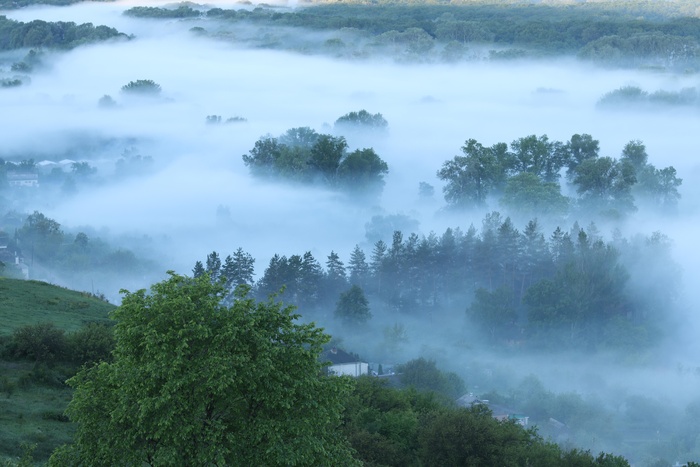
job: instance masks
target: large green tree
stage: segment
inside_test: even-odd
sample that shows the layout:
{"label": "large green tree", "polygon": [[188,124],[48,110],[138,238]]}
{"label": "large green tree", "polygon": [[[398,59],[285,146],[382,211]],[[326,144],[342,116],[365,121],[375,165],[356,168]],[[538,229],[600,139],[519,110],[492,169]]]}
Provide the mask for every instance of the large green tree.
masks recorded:
{"label": "large green tree", "polygon": [[462,148],[463,156],[458,155],[451,160],[444,163],[442,168],[437,172],[437,177],[446,182],[443,191],[445,199],[451,206],[459,208],[478,206],[483,206],[489,193],[493,190],[504,177],[504,168],[501,164],[495,148],[487,148],[473,139],[469,139]]}
{"label": "large green tree", "polygon": [[126,292],[121,306],[114,312],[116,345],[113,362],[84,369],[68,382],[76,390],[67,412],[77,426],[74,444],[60,448],[52,457],[51,465],[355,465],[350,449],[338,430],[343,402],[352,384],[348,379],[322,376],[322,363],[317,359],[329,337],[312,324],[299,324],[292,308],[270,300],[259,302],[247,297],[247,287],[240,287],[231,307],[221,305],[225,290],[206,275],[195,279],[170,273],[170,278],[152,286],[150,291]]}

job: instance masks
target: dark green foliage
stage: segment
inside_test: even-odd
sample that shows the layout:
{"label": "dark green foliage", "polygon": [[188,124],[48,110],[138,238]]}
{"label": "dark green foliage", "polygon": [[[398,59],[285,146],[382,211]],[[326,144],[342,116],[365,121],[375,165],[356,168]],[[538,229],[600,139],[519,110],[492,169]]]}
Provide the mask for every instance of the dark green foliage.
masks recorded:
{"label": "dark green foliage", "polygon": [[94,26],[90,23],[77,25],[73,22],[47,22],[40,20],[36,20],[26,23],[11,20],[4,16],[0,16],[0,50],[9,50],[34,47],[70,49],[83,44],[117,38],[127,38],[123,33],[119,33],[116,29],[105,26]]}
{"label": "dark green foliage", "polygon": [[595,458],[587,451],[574,450],[568,451],[542,439],[534,430],[528,430],[511,421],[503,422],[496,421],[486,406],[478,404],[468,408],[459,408],[443,404],[430,393],[419,393],[413,390],[398,390],[387,387],[384,381],[370,376],[357,379],[354,391],[346,404],[343,432],[355,450],[357,457],[370,466],[416,467],[421,466],[518,466],[533,465],[545,467],[578,466],[595,466],[630,467],[624,458],[604,453]]}
{"label": "dark green foliage", "polygon": [[493,419],[489,410],[484,406],[478,404],[470,408],[461,408],[434,414],[428,421],[420,436],[421,458],[428,460],[425,465],[432,466],[458,465],[463,466],[504,465],[526,465],[526,462],[535,462],[537,466],[559,465],[560,450],[555,444],[547,443],[537,437],[534,431],[527,431],[514,423],[499,423]]}
{"label": "dark green foliage", "polygon": [[573,181],[582,204],[590,209],[596,210],[613,217],[619,217],[636,209],[632,192],[632,187],[637,181],[634,169],[630,164],[607,157],[588,158],[577,166]]}
{"label": "dark green foliage", "polygon": [[[578,233],[575,258],[558,270],[553,279],[545,279],[530,287],[522,300],[529,308],[528,318],[532,331],[538,339],[548,340],[547,345],[570,346],[594,346],[606,340],[601,330],[614,325],[618,319],[626,320],[628,306],[624,291],[625,284],[629,276],[624,268],[617,264],[619,252],[600,240],[592,239],[582,230]],[[545,334],[536,336],[544,330]]]}
{"label": "dark green foliage", "polygon": [[46,261],[50,259],[60,247],[63,242],[64,234],[59,223],[54,220],[47,217],[40,212],[36,211],[27,217],[25,223],[17,232],[17,237],[19,245],[26,250],[31,253],[34,259]]}
{"label": "dark green foliage", "polygon": [[403,385],[415,388],[424,391],[431,391],[451,399],[455,399],[464,394],[466,387],[464,382],[454,373],[445,373],[438,369],[435,362],[431,360],[427,360],[421,357],[410,361],[397,367],[397,371],[400,375],[400,380]]}
{"label": "dark green foliage", "polygon": [[371,148],[358,150],[347,154],[347,143],[344,137],[318,133],[308,127],[292,128],[278,138],[266,136],[256,141],[254,148],[241,157],[254,176],[277,176],[287,180],[308,183],[318,182],[326,186],[356,193],[377,194],[383,186],[383,178],[388,172],[388,166]]}
{"label": "dark green foliage", "polygon": [[52,459],[52,465],[74,464],[107,465],[127,464],[236,465],[330,465],[356,465],[346,442],[338,433],[343,402],[352,385],[347,378],[321,376],[322,363],[317,359],[329,337],[312,324],[297,324],[298,317],[291,308],[272,301],[258,302],[245,296],[247,288],[239,288],[231,308],[221,304],[225,289],[205,276],[195,279],[171,274],[170,279],[152,286],[150,295],[144,290],[125,294],[122,305],[114,312],[116,345],[113,362],[83,369],[68,382],[76,389],[67,413],[78,425],[74,444],[58,450]]}
{"label": "dark green foliage", "polygon": [[[451,53],[450,48],[474,44],[490,46],[489,57],[496,60],[515,59],[530,56],[577,55],[581,58],[601,63],[628,66],[659,66],[684,69],[698,67],[698,44],[700,34],[694,8],[687,2],[635,2],[622,5],[612,2],[512,3],[507,5],[490,2],[462,2],[458,4],[408,1],[380,1],[369,4],[355,0],[344,0],[340,2],[319,1],[314,7],[284,11],[274,8],[227,10],[211,8],[206,17],[229,21],[247,21],[263,26],[290,26],[332,31],[350,28],[371,39],[373,48],[392,53],[400,60],[429,60],[441,56],[448,61],[461,56],[464,52]],[[352,52],[346,42],[333,37],[325,49],[335,54]]]}
{"label": "dark green foliage", "polygon": [[372,316],[370,310],[368,301],[364,294],[363,290],[358,285],[353,285],[348,291],[341,293],[336,306],[335,315],[337,317],[347,324],[354,325],[366,323]]}
{"label": "dark green foliage", "polygon": [[474,139],[469,139],[462,148],[463,156],[456,156],[451,160],[444,163],[442,168],[437,172],[438,178],[448,183],[443,187],[444,196],[449,205],[458,208],[481,206],[485,204],[487,197],[499,184],[504,178],[508,163],[499,157],[500,153],[497,147],[487,148],[483,146]]}
{"label": "dark green foliage", "polygon": [[67,339],[69,359],[76,363],[90,365],[102,361],[110,361],[112,352],[115,345],[113,327],[102,323],[88,323],[75,332],[68,334]]}
{"label": "dark green foliage", "polygon": [[388,123],[381,113],[371,114],[363,109],[358,112],[353,111],[340,117],[335,121],[334,126],[337,130],[378,130],[383,131],[387,129]]}
{"label": "dark green foliage", "polygon": [[[145,264],[144,260],[137,257],[132,251],[123,249],[112,250],[109,245],[97,238],[90,238],[87,242],[81,241],[76,242],[74,237],[65,233],[59,223],[40,212],[36,211],[27,217],[22,227],[17,230],[15,237],[16,245],[27,263],[49,268],[54,272],[59,272],[65,275],[75,274],[78,270],[82,275],[96,271],[119,271],[127,273],[133,273],[140,270]],[[76,167],[79,172],[85,170],[89,173],[93,170],[89,166],[80,165]]]}
{"label": "dark green foliage", "polygon": [[199,17],[202,13],[186,5],[180,5],[176,8],[144,7],[140,6],[134,7],[124,11],[123,15],[141,18],[167,18],[171,19],[182,18],[188,18]]}
{"label": "dark green foliage", "polygon": [[517,317],[516,306],[513,295],[512,290],[506,287],[500,287],[491,292],[484,288],[480,288],[475,291],[474,300],[467,310],[467,314],[474,322],[488,333],[492,342],[504,340],[512,331]]}
{"label": "dark green foliage", "polygon": [[347,155],[338,166],[337,172],[338,184],[350,191],[358,192],[369,191],[379,192],[383,188],[384,182],[383,178],[388,172],[388,165],[378,156],[374,150],[370,148],[356,150]]}
{"label": "dark green foliage", "polygon": [[509,178],[505,185],[501,199],[499,203],[511,212],[517,212],[527,218],[543,217],[548,218],[561,216],[567,213],[569,208],[569,199],[561,194],[561,189],[558,183],[544,182],[534,174],[526,172]]}
{"label": "dark green foliage", "polygon": [[221,273],[225,281],[226,287],[230,289],[240,285],[254,286],[254,267],[255,259],[249,253],[245,252],[239,247],[233,254],[233,256],[229,255],[225,258]]}
{"label": "dark green foliage", "polygon": [[32,360],[36,362],[51,363],[61,360],[68,354],[68,343],[64,331],[58,328],[52,323],[41,323],[39,324],[25,326],[15,330],[12,336],[12,340],[9,346],[10,353],[13,357]]}

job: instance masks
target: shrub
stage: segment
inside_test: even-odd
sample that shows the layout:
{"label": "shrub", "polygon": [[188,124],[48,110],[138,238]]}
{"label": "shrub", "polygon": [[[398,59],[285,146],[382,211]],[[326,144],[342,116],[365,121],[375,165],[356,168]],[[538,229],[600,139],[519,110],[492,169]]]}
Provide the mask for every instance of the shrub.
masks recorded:
{"label": "shrub", "polygon": [[61,359],[65,356],[67,348],[67,341],[63,330],[59,329],[52,323],[40,323],[35,325],[29,325],[18,329],[13,333],[12,340],[9,345],[11,354],[16,358],[22,358],[29,359],[39,362],[51,363]]}

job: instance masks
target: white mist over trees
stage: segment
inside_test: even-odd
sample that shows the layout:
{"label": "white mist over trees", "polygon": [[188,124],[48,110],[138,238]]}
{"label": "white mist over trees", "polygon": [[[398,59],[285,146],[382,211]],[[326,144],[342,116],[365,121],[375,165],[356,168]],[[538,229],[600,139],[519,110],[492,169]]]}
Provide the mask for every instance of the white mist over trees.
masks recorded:
{"label": "white mist over trees", "polygon": [[[288,11],[246,6],[242,12],[192,5],[166,11],[119,2],[3,11],[5,26],[37,20],[94,24],[84,31],[125,34],[63,51],[14,49],[0,54],[1,92],[2,175],[36,174],[39,186],[16,191],[8,180],[0,189],[0,203],[8,243],[36,262],[29,276],[84,290],[100,290],[117,302],[119,288],[139,289],[159,280],[167,269],[198,277],[208,274],[224,279],[226,287],[248,285],[263,299],[285,287],[281,300],[298,305],[304,318],[317,319],[352,350],[392,361],[425,356],[466,377],[469,390],[512,388],[532,371],[554,390],[594,390],[572,377],[566,360],[543,368],[538,358],[515,354],[531,343],[552,354],[564,348],[586,349],[606,363],[575,362],[607,390],[671,394],[683,405],[696,385],[698,320],[692,313],[700,297],[692,285],[700,275],[697,240],[700,236],[697,147],[697,72],[677,73],[675,68],[593,67],[613,47],[618,53],[655,38],[663,51],[684,43],[675,33],[624,40],[602,39],[580,50],[585,62],[565,55],[532,58],[528,51],[488,49],[483,43],[497,39],[495,24],[442,15],[434,21],[433,36],[422,29],[388,30],[369,38],[360,30],[316,31],[270,27],[273,17],[289,22]],[[621,370],[608,373],[607,350],[633,349],[629,364],[644,364],[630,390]],[[547,399],[545,390],[530,389],[503,399],[513,403]],[[563,403],[540,412],[543,421],[565,412]],[[653,368],[670,372],[675,385],[662,385]],[[633,59],[632,65],[653,56],[652,50]],[[689,453],[695,441],[684,440]]]}

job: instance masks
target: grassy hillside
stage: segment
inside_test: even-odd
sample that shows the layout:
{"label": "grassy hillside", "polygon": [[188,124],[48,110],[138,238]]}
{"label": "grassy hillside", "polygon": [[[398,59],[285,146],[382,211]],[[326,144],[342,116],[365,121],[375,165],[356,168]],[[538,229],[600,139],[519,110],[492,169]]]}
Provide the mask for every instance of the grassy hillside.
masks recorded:
{"label": "grassy hillside", "polygon": [[23,326],[45,322],[52,322],[59,328],[67,332],[75,331],[87,322],[100,321],[107,321],[109,313],[115,306],[91,296],[87,293],[74,291],[37,281],[0,278],[0,335],[9,335],[16,329]]}
{"label": "grassy hillside", "polygon": [[42,282],[0,278],[0,466],[13,465],[30,450],[35,465],[43,465],[56,447],[71,441],[74,428],[63,413],[73,392],[64,382],[75,373],[79,365],[74,362],[42,362],[18,359],[3,351],[3,346],[10,342],[14,330],[26,326],[50,322],[67,334],[75,332],[88,322],[108,322],[108,314],[115,306],[84,293],[68,290]]}

